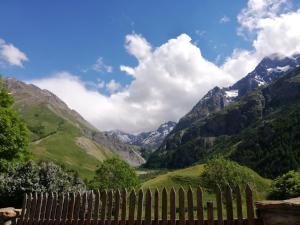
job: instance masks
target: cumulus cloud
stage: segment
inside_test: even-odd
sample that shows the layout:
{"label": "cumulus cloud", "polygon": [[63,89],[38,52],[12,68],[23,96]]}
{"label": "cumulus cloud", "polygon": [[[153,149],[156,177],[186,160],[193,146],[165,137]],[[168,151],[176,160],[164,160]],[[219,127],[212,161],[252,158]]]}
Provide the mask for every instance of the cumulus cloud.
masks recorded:
{"label": "cumulus cloud", "polygon": [[0,39],[0,62],[3,64],[7,64],[13,66],[23,67],[23,62],[28,61],[28,59],[25,53],[24,53],[12,44],[11,43],[7,43],[2,39]]}
{"label": "cumulus cloud", "polygon": [[120,129],[126,131],[135,133],[156,128],[160,123],[170,120],[176,121],[183,115],[188,112],[195,103],[210,89],[217,85],[225,86],[233,82],[233,78],[228,74],[217,67],[217,66],[203,58],[200,49],[191,42],[191,38],[187,35],[183,34],[173,39],[168,40],[165,44],[154,48],[140,35],[132,34],[126,36],[125,47],[129,53],[136,57],[140,63],[135,67],[124,66],[123,69],[131,75],[134,75],[132,83],[127,87],[120,90],[115,81],[111,81],[105,85],[114,91],[110,96],[106,96],[94,90],[90,90],[78,76],[65,72],[60,73],[44,79],[29,81],[42,88],[50,90],[57,95],[72,108],[76,110],[95,126],[102,130]]}
{"label": "cumulus cloud", "polygon": [[300,15],[300,10],[293,11],[288,0],[249,0],[247,6],[238,16],[240,27],[239,32],[247,30],[252,33],[251,39],[252,49],[234,49],[231,55],[227,57],[222,65],[218,66],[204,58],[201,53],[200,48],[195,45],[187,34],[182,34],[175,38],[169,40],[160,46],[152,46],[142,35],[133,33],[125,37],[125,49],[139,61],[136,66],[121,65],[120,70],[132,76],[133,80],[127,87],[121,87],[114,79],[107,83],[98,82],[98,87],[107,88],[111,94],[107,96],[95,90],[89,89],[86,84],[78,76],[65,72],[59,73],[44,79],[36,80],[31,82],[42,88],[48,89],[56,94],[72,108],[76,110],[95,126],[102,130],[118,129],[135,133],[154,129],[163,122],[171,120],[176,121],[191,109],[207,91],[216,86],[227,86],[244,76],[256,66],[262,58],[275,53],[284,56],[289,56],[300,52],[300,31],[299,27]]}

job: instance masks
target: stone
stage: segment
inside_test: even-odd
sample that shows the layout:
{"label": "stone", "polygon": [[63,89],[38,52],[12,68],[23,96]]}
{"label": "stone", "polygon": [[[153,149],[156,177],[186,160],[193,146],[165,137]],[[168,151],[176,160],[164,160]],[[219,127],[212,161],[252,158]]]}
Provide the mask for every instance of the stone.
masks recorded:
{"label": "stone", "polygon": [[299,198],[295,198],[286,200],[280,200],[272,201],[268,200],[264,201],[260,201],[256,202],[256,205],[258,216],[263,219],[264,225],[299,225],[300,223],[300,197],[297,197]]}

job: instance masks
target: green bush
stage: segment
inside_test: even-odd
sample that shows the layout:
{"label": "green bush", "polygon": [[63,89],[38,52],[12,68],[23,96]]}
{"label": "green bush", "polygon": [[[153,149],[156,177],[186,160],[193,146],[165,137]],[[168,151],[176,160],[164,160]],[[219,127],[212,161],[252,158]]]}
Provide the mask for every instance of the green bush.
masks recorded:
{"label": "green bush", "polygon": [[272,185],[271,192],[269,196],[267,196],[271,199],[286,199],[300,196],[300,171],[289,171],[289,172],[275,179]]}
{"label": "green bush", "polygon": [[11,165],[6,172],[0,173],[0,208],[9,206],[20,207],[24,193],[37,192],[58,192],[77,191],[84,190],[85,186],[76,173],[72,172],[67,173],[59,166],[51,162],[49,163],[44,162],[37,164],[31,161],[24,163],[20,163],[14,166]]}
{"label": "green bush", "polygon": [[122,160],[118,158],[111,158],[101,162],[96,171],[96,174],[93,180],[90,182],[89,187],[92,189],[98,189],[102,190],[107,189],[113,189],[132,188],[137,187],[141,184],[134,169],[129,166],[129,164]]}
{"label": "green bush", "polygon": [[265,191],[266,187],[268,186],[268,182],[266,181],[252,170],[246,167],[242,166],[235,162],[227,160],[221,157],[216,157],[206,162],[205,169],[200,178],[202,183],[204,187],[213,192],[217,187],[218,184],[222,190],[226,190],[225,189],[228,184],[233,190],[239,185],[242,189],[248,184],[253,188],[260,191]]}
{"label": "green bush", "polygon": [[8,93],[8,91],[4,88],[3,88],[1,76],[0,77],[0,171],[3,171],[8,165],[8,163],[22,161],[29,158],[29,153],[27,148],[28,146],[28,131],[26,126],[24,122],[20,119],[18,114],[12,109],[13,99]]}

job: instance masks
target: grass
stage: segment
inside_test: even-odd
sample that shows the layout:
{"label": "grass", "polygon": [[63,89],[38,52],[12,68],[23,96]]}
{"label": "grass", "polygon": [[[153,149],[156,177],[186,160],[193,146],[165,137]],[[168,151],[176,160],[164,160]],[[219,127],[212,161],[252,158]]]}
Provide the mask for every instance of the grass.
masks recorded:
{"label": "grass", "polygon": [[[200,179],[200,175],[204,172],[204,164],[200,164],[186,168],[168,172],[146,181],[142,184],[141,188],[145,190],[150,189],[153,195],[156,188],[160,191],[165,187],[169,193],[172,186],[177,191],[182,186],[187,193],[189,186],[191,186],[194,194],[193,197],[194,206],[195,206],[196,202],[196,190],[197,186],[203,186]],[[252,171],[255,176],[258,180],[257,181],[260,185],[264,184],[264,191],[260,191],[256,190],[253,191],[254,199],[257,200],[265,199],[267,192],[271,182],[270,180],[263,178],[258,175],[253,171]],[[204,192],[203,197],[205,214],[207,213],[206,208],[206,202],[213,201],[214,209],[216,216],[216,200],[215,193],[212,193],[207,190],[203,189]],[[246,211],[245,198],[244,190],[242,188],[243,208],[244,216]],[[233,203],[234,211],[234,215],[236,218],[236,201],[234,197]],[[223,202],[223,214],[226,218],[225,204]],[[178,210],[178,194],[176,193],[177,200],[176,202],[177,212]],[[185,205],[187,205],[187,198],[185,198]],[[194,213],[196,216],[196,208],[194,207]]]}
{"label": "grass", "polygon": [[[89,179],[93,178],[96,169],[99,162],[112,156],[114,154],[104,147],[83,136],[83,135],[79,127],[69,121],[64,119],[56,114],[45,105],[41,104],[42,105],[36,105],[17,107],[23,119],[28,125],[30,132],[30,137],[31,141],[30,148],[32,151],[36,161],[52,161],[71,170],[77,171],[82,179]],[[79,144],[81,141],[82,145]]]}

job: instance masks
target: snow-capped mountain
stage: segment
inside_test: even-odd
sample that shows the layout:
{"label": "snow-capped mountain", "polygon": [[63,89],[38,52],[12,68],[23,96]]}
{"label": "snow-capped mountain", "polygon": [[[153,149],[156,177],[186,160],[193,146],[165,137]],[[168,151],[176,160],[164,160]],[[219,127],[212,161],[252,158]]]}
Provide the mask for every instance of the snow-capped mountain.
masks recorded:
{"label": "snow-capped mountain", "polygon": [[158,129],[153,131],[147,132],[143,132],[141,133],[136,135],[127,133],[119,130],[105,132],[109,135],[117,137],[124,143],[128,144],[135,145],[146,148],[151,150],[155,150],[162,142],[167,135],[172,131],[176,124],[175,122],[170,121],[160,125]]}
{"label": "snow-capped mountain", "polygon": [[273,55],[265,58],[259,63],[255,69],[243,78],[231,86],[224,88],[216,87],[209,91],[193,108],[190,112],[180,119],[178,123],[173,130],[172,133],[174,133],[186,128],[196,121],[210,114],[218,111],[222,109],[227,105],[231,103],[236,101],[249,92],[260,86],[263,86],[269,84],[273,81],[280,77],[285,75],[290,71],[300,66],[300,53],[291,57],[281,57],[277,55]]}

